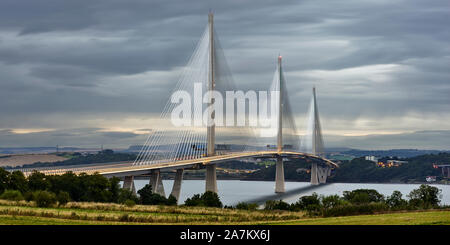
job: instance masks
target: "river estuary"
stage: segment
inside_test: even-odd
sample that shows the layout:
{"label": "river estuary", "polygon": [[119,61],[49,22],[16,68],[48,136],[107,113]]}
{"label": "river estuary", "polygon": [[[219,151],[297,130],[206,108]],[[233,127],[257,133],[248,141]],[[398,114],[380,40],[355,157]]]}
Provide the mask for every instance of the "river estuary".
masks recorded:
{"label": "river estuary", "polygon": [[[274,194],[274,181],[250,181],[228,180],[218,180],[218,188],[220,198],[224,205],[234,205],[242,201],[250,201],[270,199],[282,199],[287,202],[291,203],[297,201],[300,196],[305,195],[309,195],[314,192],[325,195],[337,194],[342,196],[343,191],[358,189],[362,188],[367,189],[374,189],[384,195],[391,195],[395,189],[403,193],[405,200],[407,195],[412,190],[418,188],[420,184],[373,184],[351,183],[334,183],[311,188],[309,183],[305,182],[286,182],[285,186],[287,194],[280,196]],[[184,180],[182,186],[179,203],[183,203],[187,198],[191,197],[195,194],[202,193],[205,188],[205,180]],[[441,203],[450,205],[450,185],[433,185],[442,190],[442,196]],[[170,194],[173,182],[173,180],[163,180],[163,183],[166,195]],[[149,180],[135,180],[135,185],[137,190],[143,188],[145,184],[148,184]]]}

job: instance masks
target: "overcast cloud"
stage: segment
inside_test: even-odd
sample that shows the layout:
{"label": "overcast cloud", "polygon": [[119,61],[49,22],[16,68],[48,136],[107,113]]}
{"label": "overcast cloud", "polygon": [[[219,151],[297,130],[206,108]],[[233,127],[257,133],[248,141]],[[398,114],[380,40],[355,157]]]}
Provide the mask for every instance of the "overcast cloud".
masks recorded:
{"label": "overcast cloud", "polygon": [[108,147],[125,147],[131,144],[142,144],[148,131],[158,127],[157,117],[166,102],[206,25],[209,8],[215,11],[215,27],[235,81],[243,89],[266,90],[271,81],[278,53],[284,57],[284,69],[293,109],[297,117],[298,128],[302,128],[313,84],[317,87],[319,110],[328,145],[335,146],[376,149],[395,148],[423,148],[450,149],[449,133],[450,129],[450,4],[448,0],[423,1],[419,0],[278,1],[266,0],[245,1],[241,0],[224,1],[86,0],[71,1],[49,0],[30,1],[24,0],[1,0],[0,6],[0,146],[51,146],[56,144],[71,146],[91,146],[103,144]]}

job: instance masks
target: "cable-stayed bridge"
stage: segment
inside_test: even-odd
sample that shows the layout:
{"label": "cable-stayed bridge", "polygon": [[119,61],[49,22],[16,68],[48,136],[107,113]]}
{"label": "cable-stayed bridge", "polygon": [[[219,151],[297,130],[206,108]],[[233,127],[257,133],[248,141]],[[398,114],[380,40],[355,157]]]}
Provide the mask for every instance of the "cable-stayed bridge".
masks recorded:
{"label": "cable-stayed bridge", "polygon": [[97,173],[107,176],[117,176],[124,179],[124,187],[134,191],[134,176],[150,175],[150,182],[154,192],[165,195],[160,170],[177,170],[171,195],[179,199],[184,170],[192,168],[206,168],[206,191],[217,192],[216,163],[246,158],[263,158],[276,159],[275,193],[285,192],[283,158],[307,158],[312,160],[311,171],[311,185],[325,183],[333,168],[337,167],[336,163],[324,158],[324,149],[316,97],[316,92],[314,87],[308,116],[306,134],[302,137],[298,134],[289,99],[288,90],[282,67],[282,57],[279,56],[275,73],[270,88],[259,92],[251,91],[245,92],[237,90],[228,67],[214,28],[213,14],[210,13],[207,27],[172,94],[161,114],[160,119],[165,123],[150,133],[134,162],[92,166],[67,166],[49,169],[22,169],[25,174],[37,171],[49,174],[63,174],[68,172],[93,174]]}

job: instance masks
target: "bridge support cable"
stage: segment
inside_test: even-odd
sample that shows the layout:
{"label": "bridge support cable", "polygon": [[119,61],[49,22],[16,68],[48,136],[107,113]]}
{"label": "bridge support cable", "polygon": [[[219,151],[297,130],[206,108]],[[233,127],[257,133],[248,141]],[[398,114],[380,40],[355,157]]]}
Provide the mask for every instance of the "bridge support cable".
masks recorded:
{"label": "bridge support cable", "polygon": [[180,194],[181,192],[181,188],[183,177],[184,169],[177,169],[176,172],[173,185],[172,190],[170,195],[176,198],[177,201],[179,201]]}

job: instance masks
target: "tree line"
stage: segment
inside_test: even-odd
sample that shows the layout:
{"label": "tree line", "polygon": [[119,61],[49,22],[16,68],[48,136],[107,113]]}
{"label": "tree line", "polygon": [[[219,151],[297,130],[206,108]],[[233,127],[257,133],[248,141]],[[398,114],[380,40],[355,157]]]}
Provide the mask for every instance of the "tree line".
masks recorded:
{"label": "tree line", "polygon": [[[290,204],[280,200],[270,200],[265,203],[264,210],[271,210],[305,211],[311,216],[321,216],[323,217],[368,214],[372,214],[381,212],[405,210],[415,210],[448,208],[448,206],[440,206],[441,190],[436,187],[425,185],[421,185],[418,189],[414,189],[407,195],[408,200],[404,199],[401,192],[395,190],[391,195],[386,197],[375,190],[371,189],[359,189],[351,191],[344,191],[342,197],[338,195],[319,195],[316,193],[300,197],[297,202]],[[235,208],[246,209],[256,209],[257,204],[239,203]]]}

